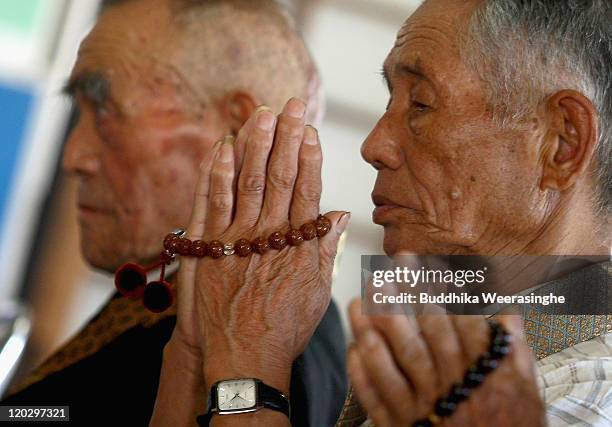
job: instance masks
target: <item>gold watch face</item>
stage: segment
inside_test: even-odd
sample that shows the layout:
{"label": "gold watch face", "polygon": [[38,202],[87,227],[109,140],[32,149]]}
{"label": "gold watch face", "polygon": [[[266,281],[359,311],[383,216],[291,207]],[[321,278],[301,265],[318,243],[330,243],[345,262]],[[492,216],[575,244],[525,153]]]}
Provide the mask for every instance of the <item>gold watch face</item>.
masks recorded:
{"label": "gold watch face", "polygon": [[256,395],[257,387],[256,382],[252,379],[234,379],[220,382],[217,386],[217,406],[220,412],[239,412],[256,409]]}

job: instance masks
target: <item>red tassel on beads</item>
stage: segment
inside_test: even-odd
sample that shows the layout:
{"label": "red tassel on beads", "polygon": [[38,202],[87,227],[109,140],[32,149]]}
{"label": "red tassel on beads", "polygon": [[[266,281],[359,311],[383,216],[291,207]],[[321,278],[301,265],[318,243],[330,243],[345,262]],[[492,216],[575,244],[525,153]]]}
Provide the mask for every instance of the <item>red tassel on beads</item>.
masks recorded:
{"label": "red tassel on beads", "polygon": [[160,313],[165,311],[173,305],[174,299],[174,287],[168,282],[162,280],[148,283],[144,289],[143,299],[142,301],[144,306],[150,311],[154,313]]}
{"label": "red tassel on beads", "polygon": [[144,292],[144,288],[147,282],[147,270],[138,264],[128,263],[120,267],[115,274],[115,288],[124,296],[131,299],[137,299],[141,298]]}
{"label": "red tassel on beads", "polygon": [[151,265],[146,267],[133,263],[129,263],[125,264],[118,269],[115,274],[115,287],[124,296],[131,299],[139,299],[143,297],[147,283],[147,273],[161,266],[162,270],[161,274],[160,281],[164,282],[165,270],[166,264],[170,264],[175,257],[167,252],[163,252],[160,257],[159,261]]}
{"label": "red tassel on beads", "polygon": [[154,313],[160,313],[165,311],[172,306],[174,299],[174,287],[169,282],[165,281],[165,270],[166,264],[170,264],[175,256],[168,252],[163,252],[161,255],[163,263],[162,262],[160,277],[159,281],[154,281],[149,283],[145,286],[142,301],[145,308]]}
{"label": "red tassel on beads", "polygon": [[[129,263],[125,264],[118,269],[115,274],[115,288],[124,296],[131,299],[142,299],[145,307],[151,311],[157,313],[165,311],[173,304],[174,298],[174,290],[172,285],[165,280],[165,271],[166,265],[170,265],[175,258],[175,254],[167,250],[161,253],[159,261],[151,265],[146,267],[133,263]],[[148,283],[147,273],[161,266],[161,271],[159,280]],[[184,235],[184,230],[178,230],[173,233],[178,239]]]}

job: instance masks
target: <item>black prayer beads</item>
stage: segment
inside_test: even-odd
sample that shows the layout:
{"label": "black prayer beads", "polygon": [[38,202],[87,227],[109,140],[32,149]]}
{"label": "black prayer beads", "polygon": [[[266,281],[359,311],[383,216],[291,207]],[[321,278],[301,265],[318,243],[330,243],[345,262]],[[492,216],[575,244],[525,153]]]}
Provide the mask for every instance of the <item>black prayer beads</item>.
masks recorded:
{"label": "black prayer beads", "polygon": [[452,386],[448,394],[447,394],[436,401],[433,413],[426,418],[415,422],[412,427],[432,427],[440,423],[442,418],[450,417],[456,410],[459,404],[469,398],[473,390],[482,385],[485,380],[487,375],[494,371],[499,365],[501,360],[510,353],[510,349],[511,335],[505,331],[503,327],[494,321],[489,321],[491,339],[489,350],[478,358],[476,362],[468,368],[461,382]]}

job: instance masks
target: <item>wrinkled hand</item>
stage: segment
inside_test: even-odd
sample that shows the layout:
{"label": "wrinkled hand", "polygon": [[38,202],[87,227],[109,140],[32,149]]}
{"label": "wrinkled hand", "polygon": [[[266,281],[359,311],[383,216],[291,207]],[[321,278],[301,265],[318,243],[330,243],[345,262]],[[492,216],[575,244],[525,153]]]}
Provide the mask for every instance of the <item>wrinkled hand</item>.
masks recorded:
{"label": "wrinkled hand", "polygon": [[[383,316],[366,316],[362,314],[360,301],[353,301],[349,311],[356,344],[348,350],[348,368],[350,379],[361,404],[378,427],[409,426],[433,412],[435,401],[447,393],[453,383],[459,382],[467,369],[489,346],[489,328],[483,316],[453,316],[437,315],[416,317],[399,315]],[[442,426],[522,426],[537,427],[545,425],[544,410],[537,388],[533,355],[522,339],[522,318],[515,316],[501,316],[497,319],[512,335],[511,352],[467,401],[460,404],[455,414],[443,422]]]}
{"label": "wrinkled hand", "polygon": [[[178,323],[182,341],[192,346],[199,346],[203,358],[206,383],[238,375],[259,377],[287,393],[291,367],[294,360],[304,349],[326,310],[331,298],[331,277],[338,239],[349,221],[348,213],[335,212],[326,215],[332,222],[332,229],[325,237],[303,242],[299,247],[288,247],[280,251],[270,250],[264,255],[252,254],[244,258],[234,255],[220,258],[184,259],[181,265]],[[294,99],[289,101],[277,119],[270,111],[259,109],[238,134],[235,145],[226,141],[218,143],[203,162],[191,220],[187,232],[188,239],[233,243],[242,238],[252,240],[279,231],[284,232],[318,218],[320,201],[322,155],[316,130],[304,124],[303,118],[305,106],[301,101]],[[270,372],[276,372],[277,376],[270,377]]]}

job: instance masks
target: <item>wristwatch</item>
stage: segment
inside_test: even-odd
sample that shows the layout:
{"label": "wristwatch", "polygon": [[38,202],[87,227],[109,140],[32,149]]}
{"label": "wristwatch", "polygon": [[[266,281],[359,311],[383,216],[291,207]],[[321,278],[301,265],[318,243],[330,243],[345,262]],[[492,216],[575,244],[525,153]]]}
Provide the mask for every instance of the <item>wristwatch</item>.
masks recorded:
{"label": "wristwatch", "polygon": [[208,427],[212,416],[216,414],[221,415],[239,414],[253,412],[265,408],[278,411],[290,417],[290,406],[289,401],[283,393],[258,379],[252,378],[240,378],[220,381],[213,385],[209,394],[206,414],[198,416],[197,421],[199,426],[204,427]]}

